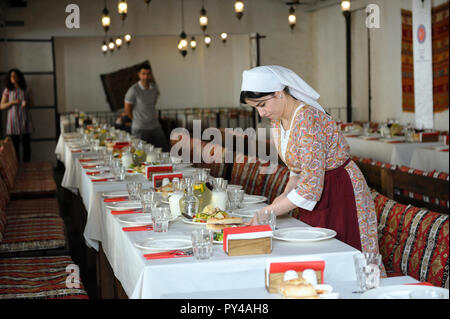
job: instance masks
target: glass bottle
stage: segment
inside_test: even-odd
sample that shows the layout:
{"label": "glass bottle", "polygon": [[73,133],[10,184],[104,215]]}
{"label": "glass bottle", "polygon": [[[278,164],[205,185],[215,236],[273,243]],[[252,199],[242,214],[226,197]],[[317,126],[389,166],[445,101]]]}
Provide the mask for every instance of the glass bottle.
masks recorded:
{"label": "glass bottle", "polygon": [[187,215],[191,217],[194,217],[199,211],[199,199],[195,196],[194,191],[194,187],[193,182],[191,178],[185,178],[186,192],[180,200],[179,202],[180,208],[181,213]]}
{"label": "glass bottle", "polygon": [[184,193],[181,186],[180,181],[178,178],[174,178],[172,181],[173,194],[169,196],[169,204],[172,217],[173,218],[175,218],[181,215],[180,205],[180,201],[181,199],[184,195]]}
{"label": "glass bottle", "polygon": [[137,142],[135,148],[133,155],[133,160],[134,164],[138,166],[142,164],[141,163],[146,161],[146,158],[147,156],[144,149],[144,145],[142,141]]}
{"label": "glass bottle", "polygon": [[122,165],[127,169],[131,167],[133,163],[133,157],[129,147],[125,147],[123,152],[122,155],[121,159],[122,161]]}
{"label": "glass bottle", "polygon": [[193,187],[194,191],[194,193],[199,200],[199,212],[202,212],[206,206],[210,205],[211,201],[211,196],[212,192],[211,191],[206,185],[207,180],[208,178],[208,174],[206,170],[204,169],[200,169],[194,176],[195,178]]}
{"label": "glass bottle", "polygon": [[211,204],[214,208],[218,208],[223,211],[225,211],[227,207],[228,199],[226,188],[223,187],[223,179],[221,178],[217,178],[213,180],[213,182],[214,188],[212,192],[211,199]]}

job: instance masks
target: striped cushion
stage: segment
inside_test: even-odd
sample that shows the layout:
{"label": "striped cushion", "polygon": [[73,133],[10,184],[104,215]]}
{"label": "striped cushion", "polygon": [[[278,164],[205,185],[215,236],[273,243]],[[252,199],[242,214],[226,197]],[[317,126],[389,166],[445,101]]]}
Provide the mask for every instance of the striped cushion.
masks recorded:
{"label": "striped cushion", "polygon": [[44,250],[64,247],[66,244],[64,223],[61,217],[56,217],[24,218],[9,218],[7,215],[7,225],[4,234],[3,240],[0,244],[0,252],[18,252],[36,250]]}
{"label": "striped cushion", "polygon": [[284,190],[289,180],[289,176],[290,174],[289,170],[286,166],[278,165],[276,169],[272,174],[268,174],[263,184],[262,191],[262,195],[268,197],[268,203],[272,203],[275,198],[284,192]]}
{"label": "striped cushion", "polygon": [[259,171],[261,163],[255,158],[250,158],[246,156],[241,154],[237,154],[235,161],[233,165],[231,177],[231,184],[242,185],[244,190],[246,194],[261,195],[262,191],[262,186],[267,175],[265,174],[260,174],[260,171]]}
{"label": "striped cushion", "polygon": [[10,163],[15,171],[17,171],[19,167],[19,165],[15,149],[12,139],[10,137],[6,137],[4,141],[6,155]]}
{"label": "striped cushion", "polygon": [[380,252],[383,257],[383,261],[386,267],[394,272],[400,272],[415,278],[420,281],[428,281],[434,285],[444,287],[448,280],[449,268],[449,217],[446,215],[415,207],[398,203],[376,192],[372,192],[376,208],[378,220],[378,232]]}
{"label": "striped cushion", "polygon": [[20,163],[19,166],[19,172],[26,171],[38,171],[53,172],[53,165],[51,162],[47,161],[40,161],[38,162],[30,162]]}
{"label": "striped cushion", "polygon": [[352,160],[356,162],[359,162],[376,166],[383,168],[387,168],[393,170],[397,169],[397,165],[392,164],[379,161],[376,161],[370,158],[365,158],[356,156],[352,156]]}
{"label": "striped cushion", "polygon": [[[394,189],[395,194],[400,195],[411,198],[416,200],[425,202],[429,203],[433,203],[440,206],[448,208],[450,207],[449,201],[444,200],[427,196],[422,194],[415,193],[406,191],[407,190]],[[438,179],[449,181],[449,174],[444,172],[434,171],[427,172],[420,170],[404,166],[400,166],[399,169],[400,171],[405,172],[412,174],[431,177]]]}
{"label": "striped cushion", "polygon": [[0,206],[0,243],[1,243],[3,239],[3,235],[6,228],[6,214],[4,210]]}
{"label": "striped cushion", "polygon": [[56,183],[53,178],[45,178],[41,179],[17,179],[13,187],[10,192],[12,197],[18,197],[24,195],[42,195],[55,194],[57,189]]}
{"label": "striped cushion", "polygon": [[0,148],[0,176],[2,177],[8,188],[8,189],[12,189],[14,185],[15,178],[17,174],[17,168],[15,168],[14,164],[9,158],[5,149],[5,146],[1,147]]}
{"label": "striped cushion", "polygon": [[10,202],[6,209],[6,213],[9,219],[16,218],[37,218],[46,216],[55,217],[60,216],[58,202],[56,198],[38,198],[40,199],[20,200],[14,200]]}
{"label": "striped cushion", "polygon": [[10,199],[10,195],[7,187],[1,176],[0,177],[0,209],[5,209],[6,205],[9,203]]}
{"label": "striped cushion", "polygon": [[[19,298],[28,299],[32,298],[53,299],[88,299],[88,296],[84,288],[83,284],[78,277],[76,281],[71,278],[75,277],[71,269],[66,267],[75,264],[69,256],[59,256],[57,257],[14,258],[0,259],[0,299],[6,299]],[[79,283],[79,288],[68,288],[66,281],[73,286]]]}

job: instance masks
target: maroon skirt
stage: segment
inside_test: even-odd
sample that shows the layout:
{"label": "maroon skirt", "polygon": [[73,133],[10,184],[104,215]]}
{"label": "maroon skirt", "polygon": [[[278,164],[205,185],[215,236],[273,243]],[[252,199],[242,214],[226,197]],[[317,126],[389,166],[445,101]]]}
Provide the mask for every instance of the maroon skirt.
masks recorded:
{"label": "maroon skirt", "polygon": [[337,232],[337,239],[361,251],[361,244],[359,226],[353,186],[349,175],[345,167],[350,162],[349,158],[343,165],[335,169],[325,172],[324,186],[321,198],[315,206],[314,210],[310,211],[300,208],[300,215],[299,213],[300,220],[311,226],[331,229]]}

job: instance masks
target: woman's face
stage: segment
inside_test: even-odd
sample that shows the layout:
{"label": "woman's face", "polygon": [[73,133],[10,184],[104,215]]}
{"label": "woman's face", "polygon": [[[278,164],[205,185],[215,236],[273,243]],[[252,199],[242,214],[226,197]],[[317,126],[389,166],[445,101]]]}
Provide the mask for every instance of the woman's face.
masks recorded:
{"label": "woman's face", "polygon": [[275,92],[274,95],[265,96],[257,99],[246,99],[245,101],[249,106],[255,107],[261,117],[265,117],[271,120],[279,120],[282,115],[284,107],[283,99],[279,99],[281,92]]}
{"label": "woman's face", "polygon": [[11,72],[10,76],[10,80],[12,84],[18,84],[19,79],[18,78],[18,74],[17,76],[16,72]]}

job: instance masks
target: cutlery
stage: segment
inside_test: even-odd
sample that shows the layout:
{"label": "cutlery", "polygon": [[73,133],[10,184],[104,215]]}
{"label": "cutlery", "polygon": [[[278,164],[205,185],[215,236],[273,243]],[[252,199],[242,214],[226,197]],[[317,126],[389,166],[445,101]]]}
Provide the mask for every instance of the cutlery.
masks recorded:
{"label": "cutlery", "polygon": [[188,219],[191,220],[193,219],[193,217],[185,213],[182,213],[183,216]]}

